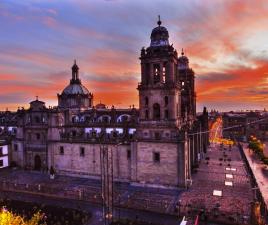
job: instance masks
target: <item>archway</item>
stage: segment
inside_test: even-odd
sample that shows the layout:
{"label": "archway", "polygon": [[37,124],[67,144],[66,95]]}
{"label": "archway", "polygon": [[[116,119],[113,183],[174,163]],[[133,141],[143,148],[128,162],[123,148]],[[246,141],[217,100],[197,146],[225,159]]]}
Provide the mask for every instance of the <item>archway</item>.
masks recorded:
{"label": "archway", "polygon": [[34,170],[41,170],[41,159],[39,155],[36,155],[34,159]]}

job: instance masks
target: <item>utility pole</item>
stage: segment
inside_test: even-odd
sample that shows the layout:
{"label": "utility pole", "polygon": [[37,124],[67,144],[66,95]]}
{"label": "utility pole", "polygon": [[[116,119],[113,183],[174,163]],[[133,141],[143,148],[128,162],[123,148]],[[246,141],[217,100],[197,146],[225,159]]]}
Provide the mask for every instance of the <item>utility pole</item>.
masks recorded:
{"label": "utility pole", "polygon": [[114,193],[113,186],[113,154],[112,149],[107,146],[101,144],[100,147],[100,155],[101,175],[101,187],[102,199],[103,215],[104,225],[109,225],[113,220],[114,213],[113,210],[114,207],[113,202],[113,191]]}

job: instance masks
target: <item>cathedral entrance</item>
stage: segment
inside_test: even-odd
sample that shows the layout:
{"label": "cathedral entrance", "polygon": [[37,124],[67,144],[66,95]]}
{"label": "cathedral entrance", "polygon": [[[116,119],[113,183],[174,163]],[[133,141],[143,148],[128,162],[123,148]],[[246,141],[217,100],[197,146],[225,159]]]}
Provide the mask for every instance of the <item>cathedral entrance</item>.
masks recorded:
{"label": "cathedral entrance", "polygon": [[34,159],[34,170],[36,170],[40,171],[41,169],[41,159],[39,155],[36,155]]}

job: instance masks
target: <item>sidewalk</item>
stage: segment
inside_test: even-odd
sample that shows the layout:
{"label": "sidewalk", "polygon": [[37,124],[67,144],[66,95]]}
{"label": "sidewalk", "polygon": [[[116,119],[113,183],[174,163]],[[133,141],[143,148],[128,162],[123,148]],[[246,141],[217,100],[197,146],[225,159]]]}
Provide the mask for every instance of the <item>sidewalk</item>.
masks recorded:
{"label": "sidewalk", "polygon": [[256,155],[245,146],[243,146],[243,150],[247,159],[248,162],[251,168],[257,183],[259,187],[265,202],[267,208],[268,204],[268,169],[266,169],[266,166],[258,159]]}

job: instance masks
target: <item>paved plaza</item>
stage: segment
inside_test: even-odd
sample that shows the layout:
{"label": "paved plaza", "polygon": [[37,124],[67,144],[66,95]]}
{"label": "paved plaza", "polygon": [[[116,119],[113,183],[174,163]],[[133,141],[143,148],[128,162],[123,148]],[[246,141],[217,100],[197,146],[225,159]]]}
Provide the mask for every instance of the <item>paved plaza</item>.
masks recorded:
{"label": "paved plaza", "polygon": [[199,167],[193,175],[192,177],[193,181],[191,188],[180,195],[181,211],[186,214],[191,209],[195,209],[198,211],[203,211],[211,215],[216,218],[226,218],[226,220],[235,221],[239,221],[246,224],[250,216],[250,205],[253,200],[253,194],[250,182],[250,178],[247,171],[238,148],[235,146],[231,148],[228,146],[213,145],[215,146],[210,147]]}

